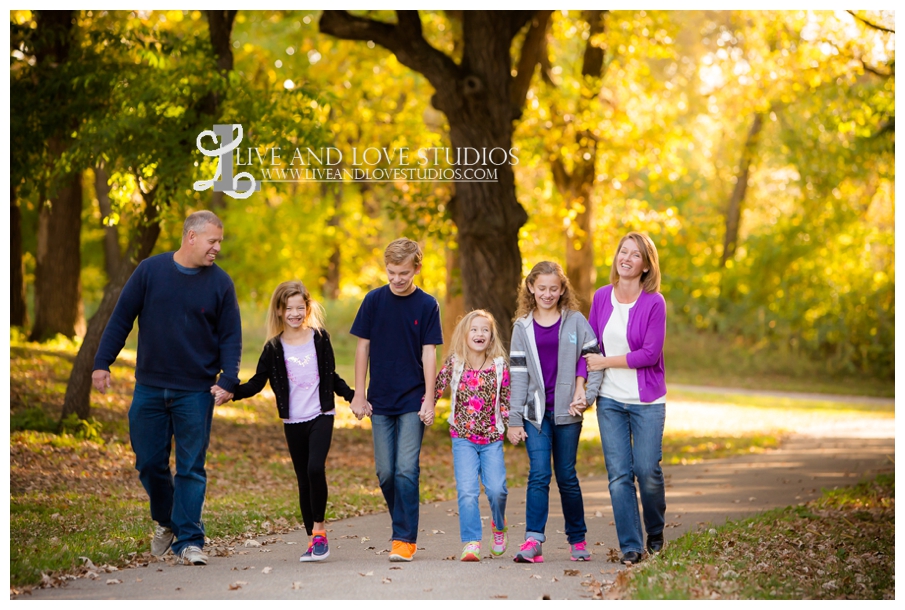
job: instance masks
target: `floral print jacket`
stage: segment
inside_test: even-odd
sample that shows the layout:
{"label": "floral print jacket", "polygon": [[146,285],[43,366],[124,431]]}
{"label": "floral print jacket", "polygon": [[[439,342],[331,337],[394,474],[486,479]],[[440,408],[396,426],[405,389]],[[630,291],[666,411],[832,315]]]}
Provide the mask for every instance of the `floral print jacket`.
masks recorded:
{"label": "floral print jacket", "polygon": [[453,438],[463,438],[477,444],[490,444],[501,440],[505,430],[504,425],[509,416],[510,390],[509,368],[504,359],[498,358],[489,366],[479,371],[465,368],[452,354],[444,363],[438,374],[436,382],[435,399],[439,399],[445,389],[450,386],[453,403],[449,420],[450,426],[450,433]]}

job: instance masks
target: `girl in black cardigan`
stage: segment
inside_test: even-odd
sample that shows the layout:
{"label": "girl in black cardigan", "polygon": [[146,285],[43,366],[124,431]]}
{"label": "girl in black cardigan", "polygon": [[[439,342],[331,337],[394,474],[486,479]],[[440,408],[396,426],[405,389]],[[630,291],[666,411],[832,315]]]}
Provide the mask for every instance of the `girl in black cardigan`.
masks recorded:
{"label": "girl in black cardigan", "polygon": [[282,282],[274,291],[268,310],[267,322],[268,336],[254,376],[246,383],[239,385],[234,394],[236,400],[250,397],[260,392],[268,380],[275,395],[279,416],[283,419],[285,436],[298,481],[300,506],[304,524],[309,537],[309,546],[299,561],[320,561],[330,556],[325,527],[325,515],[328,492],[325,473],[326,458],[331,444],[335,410],[333,393],[351,402],[354,392],[336,372],[334,355],[329,334],[323,327],[323,309],[310,295],[301,281]]}

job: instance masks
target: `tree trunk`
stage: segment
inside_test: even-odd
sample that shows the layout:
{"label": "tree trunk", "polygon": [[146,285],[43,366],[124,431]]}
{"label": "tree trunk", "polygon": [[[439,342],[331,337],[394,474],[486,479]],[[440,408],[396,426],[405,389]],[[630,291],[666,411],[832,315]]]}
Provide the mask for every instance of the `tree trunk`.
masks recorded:
{"label": "tree trunk", "polygon": [[[594,205],[593,193],[596,176],[598,138],[592,129],[582,129],[575,134],[577,146],[572,165],[572,172],[568,173],[564,164],[557,152],[553,151],[552,171],[555,183],[568,208],[575,211],[575,216],[566,233],[566,273],[579,300],[581,309],[586,317],[589,313],[596,277],[593,254],[593,228]],[[604,67],[604,50],[594,38],[604,31],[604,16],[606,10],[585,11],[584,16],[590,27],[589,34],[584,52],[581,73],[583,81],[576,115],[583,116],[590,114],[590,108],[601,87]],[[558,116],[554,108],[553,116]]]}
{"label": "tree trunk", "polygon": [[[320,21],[320,31],[344,39],[376,42],[394,53],[401,63],[424,75],[435,89],[432,105],[445,114],[449,123],[452,154],[464,154],[465,150],[488,151],[499,149],[508,154],[512,146],[513,121],[520,115],[527,87],[523,84],[534,71],[535,61],[517,62],[519,69],[514,78],[511,49],[514,37],[527,23],[533,22],[526,35],[521,54],[529,58],[537,56],[536,46],[542,37],[534,35],[537,28],[545,28],[550,12],[518,11],[463,11],[462,16],[462,61],[458,64],[423,39],[420,17],[417,11],[397,11],[397,24],[392,24],[355,16],[343,11],[324,11]],[[516,198],[513,172],[509,162],[497,165],[486,160],[461,159],[455,166],[458,170],[482,169],[497,174],[487,181],[458,179],[450,211],[458,231],[458,249],[465,309],[485,308],[500,321],[502,338],[507,345],[511,334],[511,319],[515,308],[522,263],[517,233],[528,217]]]}
{"label": "tree trunk", "polygon": [[[458,320],[465,314],[464,302],[462,290],[462,281],[459,262],[458,249],[446,248],[446,292],[442,314],[442,327],[445,340],[443,349],[444,357],[448,356],[451,345],[451,338]],[[501,328],[509,325],[509,320],[497,320],[498,324]]]}
{"label": "tree trunk", "polygon": [[727,261],[734,256],[737,246],[741,215],[748,185],[750,167],[753,162],[754,154],[759,136],[763,126],[764,113],[757,113],[748,134],[739,163],[739,170],[734,188],[728,203],[725,218],[725,230],[723,250],[720,263],[721,268],[725,268]]}
{"label": "tree trunk", "polygon": [[323,274],[324,278],[322,293],[325,299],[335,300],[339,297],[340,285],[341,246],[342,240],[340,235],[341,215],[341,210],[343,195],[343,185],[341,181],[333,185],[324,181],[321,191],[324,198],[328,197],[331,189],[334,201],[333,211],[327,222],[327,226],[334,229],[331,241],[332,250]]}
{"label": "tree trunk", "polygon": [[[55,195],[48,202],[43,200],[39,216],[34,295],[35,320],[30,337],[31,341],[43,341],[59,333],[69,337],[75,337],[79,311],[80,239],[82,196],[81,173],[76,173],[60,177]],[[75,26],[73,11],[37,11],[36,16],[38,39],[34,53],[39,64],[49,70],[69,59]],[[57,162],[65,151],[69,128],[65,123],[55,127],[55,134],[48,139],[48,152],[51,165]]]}
{"label": "tree trunk", "polygon": [[88,323],[87,330],[72,369],[66,391],[61,420],[74,413],[81,419],[87,419],[90,414],[90,393],[92,385],[91,377],[95,356],[104,330],[125,284],[139,263],[150,255],[160,233],[160,226],[155,207],[149,201],[146,205],[145,222],[140,229],[132,248],[106,286],[100,306]]}
{"label": "tree trunk", "polygon": [[[114,277],[122,262],[122,257],[119,242],[119,232],[117,224],[104,224],[104,245],[105,265],[108,281]],[[99,165],[95,169],[95,191],[102,220],[112,216],[112,207],[109,196],[110,188],[108,182],[109,178],[103,166]]]}
{"label": "tree trunk", "polygon": [[77,173],[66,178],[58,193],[41,208],[38,227],[35,284],[35,320],[30,337],[31,341],[44,341],[59,333],[68,337],[74,337],[79,316],[80,284],[80,237],[82,202],[81,174]]}
{"label": "tree trunk", "polygon": [[22,243],[21,212],[17,201],[15,185],[11,185],[10,223],[11,234],[10,238],[11,256],[10,296],[11,300],[10,309],[10,326],[26,327],[28,323],[28,317],[24,273],[24,263],[22,253]]}

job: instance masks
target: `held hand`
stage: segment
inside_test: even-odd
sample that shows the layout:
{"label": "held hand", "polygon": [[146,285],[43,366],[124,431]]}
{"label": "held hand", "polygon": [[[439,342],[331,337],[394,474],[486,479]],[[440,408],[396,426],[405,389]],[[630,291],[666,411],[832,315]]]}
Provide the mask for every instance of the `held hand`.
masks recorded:
{"label": "held hand", "polygon": [[518,445],[519,442],[527,439],[527,435],[523,427],[510,427],[507,432],[507,436],[510,442],[514,445]]}
{"label": "held hand", "polygon": [[573,416],[582,416],[583,413],[588,407],[586,396],[583,390],[577,390],[574,399],[570,404],[568,412]]}
{"label": "held hand", "polygon": [[92,386],[104,395],[107,389],[111,387],[111,375],[109,371],[101,370],[96,370],[92,372]]}
{"label": "held hand", "polygon": [[607,367],[604,366],[605,358],[602,354],[587,354],[583,357],[586,359],[587,367],[588,371],[598,371],[603,370]]}
{"label": "held hand", "polygon": [[424,425],[429,426],[434,423],[435,413],[435,405],[433,400],[424,400],[421,408],[419,412],[419,417],[424,424]]}
{"label": "held hand", "polygon": [[369,414],[371,410],[370,404],[364,397],[356,393],[350,405],[350,409],[359,421]]}
{"label": "held hand", "polygon": [[234,394],[231,392],[227,392],[217,385],[211,386],[211,393],[215,398],[215,406],[220,406],[225,403],[233,399]]}

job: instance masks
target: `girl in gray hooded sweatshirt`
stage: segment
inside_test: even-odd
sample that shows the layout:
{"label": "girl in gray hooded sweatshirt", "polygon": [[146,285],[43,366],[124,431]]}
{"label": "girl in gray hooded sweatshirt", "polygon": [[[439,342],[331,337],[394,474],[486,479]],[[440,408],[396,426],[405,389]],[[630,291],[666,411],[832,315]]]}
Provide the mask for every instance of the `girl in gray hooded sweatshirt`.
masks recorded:
{"label": "girl in gray hooded sweatshirt", "polygon": [[515,558],[516,562],[543,563],[542,546],[549,509],[549,485],[554,470],[561,498],[566,532],[573,561],[586,561],[591,558],[585,541],[586,529],[582,496],[575,466],[583,413],[595,399],[602,379],[602,371],[588,372],[583,354],[599,353],[597,337],[587,321],[579,311],[577,299],[561,266],[557,263],[545,261],[534,266],[519,291],[519,304],[513,329],[510,352],[511,398],[508,438],[514,444],[525,441],[530,462],[526,503],[526,538]]}

